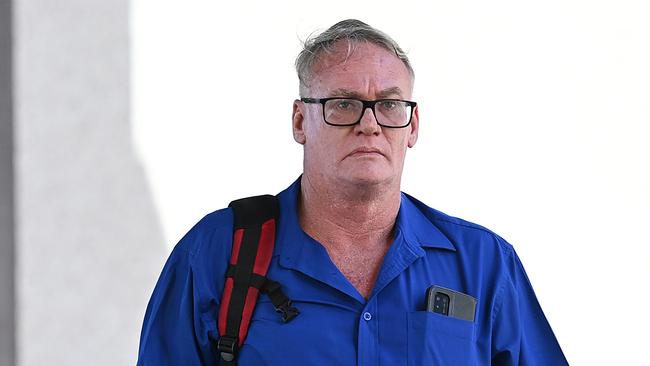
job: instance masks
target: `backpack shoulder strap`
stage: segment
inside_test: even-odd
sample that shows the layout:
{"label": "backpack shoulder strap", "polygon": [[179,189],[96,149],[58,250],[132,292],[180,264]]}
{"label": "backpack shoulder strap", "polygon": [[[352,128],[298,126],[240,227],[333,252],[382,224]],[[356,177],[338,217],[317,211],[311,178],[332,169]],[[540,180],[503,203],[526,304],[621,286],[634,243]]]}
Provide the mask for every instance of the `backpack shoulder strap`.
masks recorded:
{"label": "backpack shoulder strap", "polygon": [[277,197],[269,195],[264,195],[241,199],[231,202],[229,206],[234,211],[233,245],[219,312],[218,329],[220,336],[217,347],[226,365],[235,365],[235,358],[246,337],[252,314],[258,298],[260,291],[268,293],[277,311],[281,313],[284,321],[289,321],[298,315],[298,311],[291,306],[291,302],[282,292],[278,283],[267,279],[266,276],[274,250],[276,226],[279,214],[279,203]]}

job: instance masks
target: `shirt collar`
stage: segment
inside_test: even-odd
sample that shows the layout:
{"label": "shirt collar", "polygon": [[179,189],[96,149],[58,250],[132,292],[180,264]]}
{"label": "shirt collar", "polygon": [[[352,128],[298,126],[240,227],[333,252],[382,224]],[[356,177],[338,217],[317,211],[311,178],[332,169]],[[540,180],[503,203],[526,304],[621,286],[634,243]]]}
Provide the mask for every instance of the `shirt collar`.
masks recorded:
{"label": "shirt collar", "polygon": [[445,249],[455,251],[456,249],[447,236],[442,233],[438,227],[434,225],[430,218],[427,215],[429,208],[409,195],[401,193],[401,204],[396,222],[397,228],[401,230],[405,240],[411,245],[426,248],[432,248]]}
{"label": "shirt collar", "polygon": [[[456,249],[449,239],[432,222],[422,210],[429,210],[426,206],[409,195],[402,193],[400,207],[396,222],[396,228],[403,236],[405,241],[412,247],[433,248],[455,251]],[[298,199],[300,192],[300,176],[294,183],[278,195],[280,203],[280,213],[278,233],[278,242],[275,254],[284,253],[293,253],[290,257],[295,258],[299,257],[301,249],[299,243],[305,240],[312,240],[300,227],[298,216]]]}

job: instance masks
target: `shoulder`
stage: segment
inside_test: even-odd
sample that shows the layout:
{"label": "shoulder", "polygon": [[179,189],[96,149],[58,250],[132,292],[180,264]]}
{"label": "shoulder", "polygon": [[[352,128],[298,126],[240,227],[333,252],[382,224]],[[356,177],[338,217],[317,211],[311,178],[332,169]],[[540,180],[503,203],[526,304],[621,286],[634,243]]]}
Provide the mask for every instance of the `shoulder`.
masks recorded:
{"label": "shoulder", "polygon": [[173,249],[172,256],[180,256],[185,257],[192,261],[199,260],[203,258],[213,258],[223,256],[229,256],[231,249],[231,243],[233,228],[233,216],[232,209],[228,208],[224,208],[212,212],[206,215],[201,219],[184,235]]}
{"label": "shoulder", "polygon": [[408,199],[428,218],[430,222],[448,238],[459,252],[492,249],[507,257],[512,255],[513,249],[512,245],[496,233],[485,227],[475,223],[456,217],[447,214],[434,208],[430,207],[412,196],[405,194]]}
{"label": "shoulder", "polygon": [[228,266],[232,249],[233,218],[232,210],[227,208],[215,211],[206,215],[201,219],[181,238],[172,251],[167,260],[158,286],[162,283],[178,283],[174,286],[181,286],[184,291],[191,291],[192,295],[199,306],[199,313],[213,314],[215,304],[219,304],[220,295],[225,282],[225,276]]}
{"label": "shoulder", "polygon": [[434,251],[427,251],[427,256],[432,260],[445,262],[444,266],[449,269],[449,280],[453,283],[453,278],[464,278],[462,289],[478,298],[482,298],[486,304],[494,304],[499,302],[505,288],[512,287],[513,279],[513,261],[516,256],[513,246],[500,236],[484,226],[459,218],[451,216],[428,206],[416,199],[407,195],[408,198],[438,231],[442,233],[450,242],[455,250],[446,252]]}

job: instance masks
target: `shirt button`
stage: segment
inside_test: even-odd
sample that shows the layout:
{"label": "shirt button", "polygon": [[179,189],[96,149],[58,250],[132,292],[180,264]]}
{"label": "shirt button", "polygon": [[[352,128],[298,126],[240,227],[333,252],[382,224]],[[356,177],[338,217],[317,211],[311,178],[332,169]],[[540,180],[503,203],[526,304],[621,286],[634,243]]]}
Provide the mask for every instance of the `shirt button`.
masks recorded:
{"label": "shirt button", "polygon": [[368,321],[372,319],[372,315],[368,312],[365,312],[363,315],[364,320]]}

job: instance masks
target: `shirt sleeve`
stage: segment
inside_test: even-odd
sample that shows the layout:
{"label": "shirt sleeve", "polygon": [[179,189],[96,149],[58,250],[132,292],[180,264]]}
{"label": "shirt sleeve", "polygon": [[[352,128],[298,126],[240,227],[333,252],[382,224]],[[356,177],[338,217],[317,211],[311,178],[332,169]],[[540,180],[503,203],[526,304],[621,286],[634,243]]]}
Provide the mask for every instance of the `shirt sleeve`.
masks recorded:
{"label": "shirt sleeve", "polygon": [[190,261],[190,254],[177,247],[170,256],[161,274],[147,308],[141,335],[137,366],[203,365],[207,366],[216,365],[216,357],[210,346],[210,341],[196,304],[197,289],[195,287],[195,274]]}
{"label": "shirt sleeve", "polygon": [[509,253],[507,261],[508,280],[502,284],[500,300],[494,310],[492,332],[492,365],[502,366],[519,365],[550,365],[559,366],[568,364],[538,301],[520,260],[512,247],[508,244]]}

